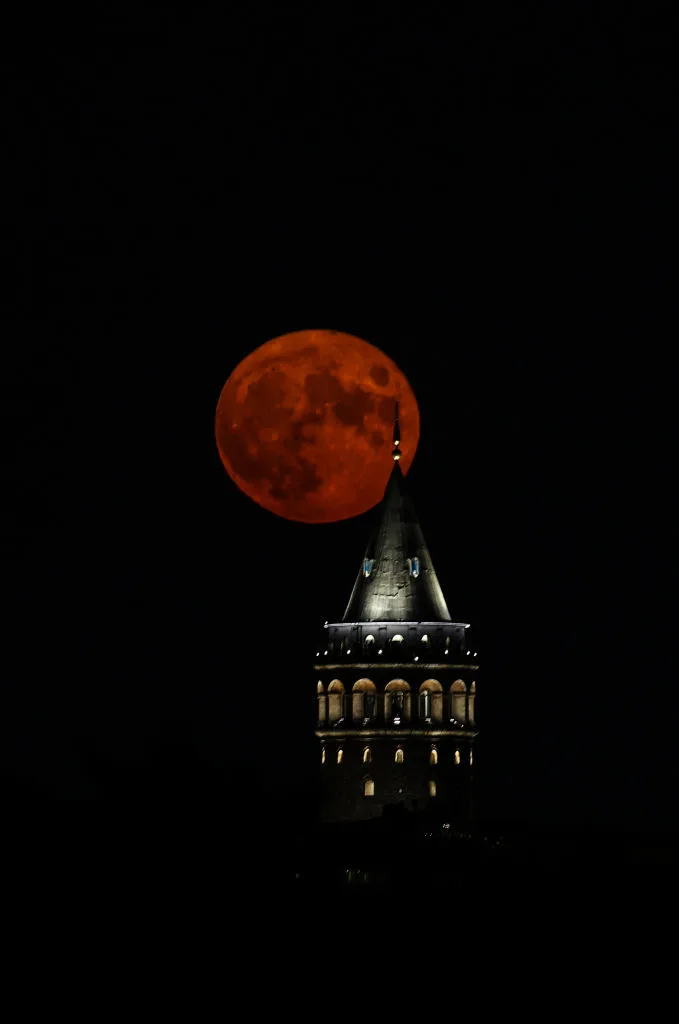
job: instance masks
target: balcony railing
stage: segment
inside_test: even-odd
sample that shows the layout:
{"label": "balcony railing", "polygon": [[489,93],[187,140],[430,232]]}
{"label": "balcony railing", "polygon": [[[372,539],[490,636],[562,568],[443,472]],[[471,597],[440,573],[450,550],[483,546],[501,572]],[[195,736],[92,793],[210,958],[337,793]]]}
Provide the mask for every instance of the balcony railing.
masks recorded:
{"label": "balcony railing", "polygon": [[336,694],[322,695],[317,698],[317,720],[319,726],[364,729],[375,725],[412,727],[465,729],[474,727],[473,714],[474,695],[452,694],[414,694],[410,692],[396,692],[375,694]]}

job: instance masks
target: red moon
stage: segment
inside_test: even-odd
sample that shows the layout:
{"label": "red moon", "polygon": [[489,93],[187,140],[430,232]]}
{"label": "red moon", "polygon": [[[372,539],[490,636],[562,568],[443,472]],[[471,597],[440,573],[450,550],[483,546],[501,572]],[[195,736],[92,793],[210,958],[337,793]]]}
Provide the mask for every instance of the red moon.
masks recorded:
{"label": "red moon", "polygon": [[399,402],[402,472],[408,472],[419,440],[420,420],[416,398],[404,374],[385,353],[358,337],[331,330],[304,330],[277,337],[253,351],[236,367],[224,385],[217,405],[215,430],[219,455],[230,477],[245,494],[269,511],[287,519],[309,523],[327,523],[357,516],[380,502],[393,466],[391,455],[395,401]]}

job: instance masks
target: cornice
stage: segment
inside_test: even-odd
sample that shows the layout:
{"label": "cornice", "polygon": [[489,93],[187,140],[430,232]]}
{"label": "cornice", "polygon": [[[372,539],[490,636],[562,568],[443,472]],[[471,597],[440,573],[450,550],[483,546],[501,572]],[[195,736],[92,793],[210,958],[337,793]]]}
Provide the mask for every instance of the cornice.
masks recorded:
{"label": "cornice", "polygon": [[315,735],[322,739],[348,739],[352,738],[359,739],[387,737],[405,738],[413,736],[431,738],[456,737],[461,738],[475,738],[478,734],[478,730],[474,729],[457,730],[447,729],[373,729],[333,730],[316,730]]}
{"label": "cornice", "polygon": [[352,670],[397,669],[402,671],[411,670],[454,670],[479,671],[479,663],[429,663],[419,662],[397,663],[380,662],[376,663],[360,663],[354,662],[319,664],[313,666],[315,671],[330,670]]}

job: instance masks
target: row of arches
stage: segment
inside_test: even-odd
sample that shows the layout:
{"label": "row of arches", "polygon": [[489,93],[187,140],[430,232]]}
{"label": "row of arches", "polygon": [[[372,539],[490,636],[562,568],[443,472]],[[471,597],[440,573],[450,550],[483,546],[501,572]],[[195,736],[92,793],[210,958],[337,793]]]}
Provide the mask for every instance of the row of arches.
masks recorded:
{"label": "row of arches", "polygon": [[[434,745],[430,748],[429,759],[429,764],[434,766],[438,765],[440,756],[438,748]],[[366,745],[361,752],[361,760],[363,764],[368,764],[372,763],[372,748]],[[401,764],[405,762],[405,751],[401,746],[397,746],[394,751],[394,763]],[[345,760],[345,749],[340,745],[335,752],[336,763],[341,766]],[[461,763],[461,753],[460,748],[456,748],[454,752],[454,764],[458,767]],[[321,746],[321,764],[324,765],[327,761],[327,755],[326,746]],[[469,764],[473,765],[473,752],[470,748],[469,753]]]}
{"label": "row of arches", "polygon": [[[350,714],[354,723],[366,724],[378,718],[378,712],[382,711],[385,722],[397,724],[411,719],[413,708],[412,692],[407,680],[395,679],[386,684],[383,694],[378,692],[374,682],[364,677],[353,684],[350,700],[340,679],[333,679],[328,686],[326,694],[321,680],[317,683],[319,724],[328,721],[332,724],[342,721]],[[419,687],[416,708],[417,717],[426,722],[443,722],[446,711],[450,720],[465,724],[474,722],[475,681],[470,684],[469,691],[463,679],[454,680],[446,695],[440,681],[428,678]]]}

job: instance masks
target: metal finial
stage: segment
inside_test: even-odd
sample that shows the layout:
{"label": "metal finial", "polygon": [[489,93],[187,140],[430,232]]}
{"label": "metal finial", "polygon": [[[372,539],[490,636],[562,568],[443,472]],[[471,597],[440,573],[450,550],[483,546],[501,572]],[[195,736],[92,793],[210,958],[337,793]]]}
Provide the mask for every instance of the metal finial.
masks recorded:
{"label": "metal finial", "polygon": [[395,462],[401,459],[400,443],[399,405],[397,400],[395,404],[394,429],[393,434],[393,444],[392,457]]}

